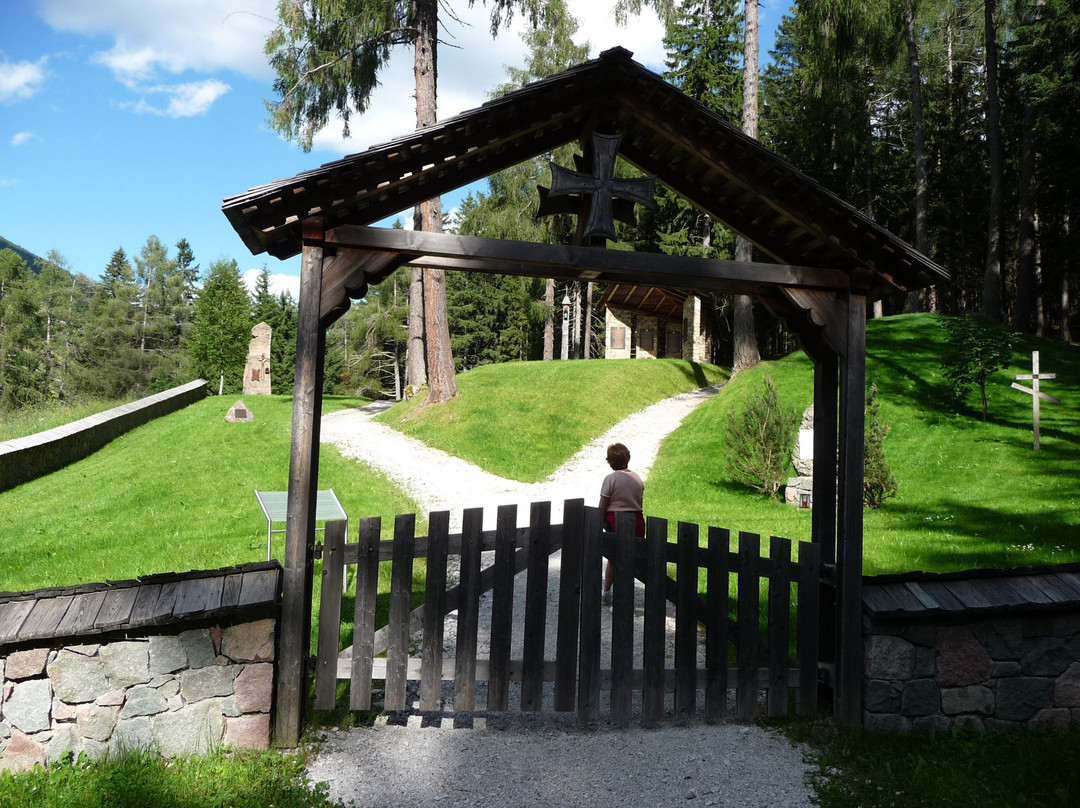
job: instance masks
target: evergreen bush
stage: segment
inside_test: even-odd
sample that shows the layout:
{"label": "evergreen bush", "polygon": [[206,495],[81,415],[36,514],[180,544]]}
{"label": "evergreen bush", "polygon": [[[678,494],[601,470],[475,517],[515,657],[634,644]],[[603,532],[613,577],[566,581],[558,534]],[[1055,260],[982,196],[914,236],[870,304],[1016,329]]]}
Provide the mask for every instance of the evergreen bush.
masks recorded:
{"label": "evergreen bush", "polygon": [[865,440],[863,494],[864,504],[871,509],[881,508],[885,500],[896,495],[898,490],[897,481],[885,457],[884,441],[890,430],[890,426],[881,419],[876,385],[872,384],[866,392],[865,409]]}
{"label": "evergreen bush", "polygon": [[752,392],[743,409],[729,414],[725,439],[726,454],[729,472],[734,479],[774,498],[780,488],[786,481],[789,461],[793,447],[798,417],[796,410],[782,408],[772,378],[766,376],[760,386]]}

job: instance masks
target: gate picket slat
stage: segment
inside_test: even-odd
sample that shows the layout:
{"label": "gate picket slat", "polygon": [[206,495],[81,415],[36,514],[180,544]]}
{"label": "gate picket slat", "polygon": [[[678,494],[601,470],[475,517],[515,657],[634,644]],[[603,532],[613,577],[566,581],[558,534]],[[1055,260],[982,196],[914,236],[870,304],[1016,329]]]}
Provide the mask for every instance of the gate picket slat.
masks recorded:
{"label": "gate picket slat", "polygon": [[738,637],[737,660],[738,677],[736,691],[736,716],[739,721],[750,721],[755,718],[758,686],[759,608],[759,577],[760,535],[741,531],[739,535],[738,606]]}
{"label": "gate picket slat", "polygon": [[361,518],[359,530],[358,560],[354,609],[353,654],[351,662],[350,699],[350,710],[367,710],[371,708],[371,689],[377,596],[378,592],[378,563],[381,528],[381,517]]}
{"label": "gate picket slat", "polygon": [[799,674],[799,683],[796,710],[799,715],[812,715],[817,705],[817,679],[818,671],[820,587],[820,545],[802,541],[799,545],[799,569],[797,625],[797,650]]}
{"label": "gate picket slat", "polygon": [[340,641],[342,580],[344,575],[343,550],[346,539],[347,522],[343,520],[333,520],[325,524],[322,566],[322,582],[316,665],[314,705],[316,709],[329,710],[334,708],[336,699],[338,646]]}
{"label": "gate picket slat", "polygon": [[698,525],[679,521],[677,531],[677,570],[676,575],[678,591],[676,613],[675,657],[676,677],[675,708],[676,715],[683,717],[692,716],[696,706],[698,568],[696,562],[698,543]]}
{"label": "gate picket slat", "polygon": [[774,536],[770,539],[769,582],[768,655],[769,680],[767,702],[767,711],[770,718],[787,715],[789,658],[791,585],[790,576],[791,541],[786,539]]}
{"label": "gate picket slat", "polygon": [[563,508],[563,524],[560,566],[560,582],[556,647],[556,675],[554,691],[554,709],[558,712],[573,712],[575,705],[575,700],[581,572],[582,540],[584,499],[565,500]]}
{"label": "gate picket slat", "polygon": [[478,632],[482,530],[483,513],[482,508],[470,508],[463,511],[460,595],[458,613],[458,628],[455,664],[454,697],[454,711],[473,711],[475,707],[476,660]]}
{"label": "gate picket slat", "polygon": [[442,665],[449,529],[450,511],[430,512],[428,522],[429,526],[423,623],[423,636],[420,693],[421,710],[436,711],[442,707]]}
{"label": "gate picket slat", "polygon": [[601,682],[600,669],[601,634],[601,599],[603,559],[602,542],[603,515],[597,507],[585,507],[581,581],[581,616],[579,649],[578,716],[580,722],[587,725],[594,724],[599,718]]}
{"label": "gate picket slat", "polygon": [[705,708],[707,721],[721,721],[726,717],[728,672],[728,627],[730,532],[726,529],[710,527],[708,531],[707,594],[708,609],[706,619],[706,665]]}
{"label": "gate picket slat", "polygon": [[666,600],[665,593],[666,565],[667,523],[665,519],[650,516],[647,521],[646,540],[645,607],[643,634],[643,658],[644,682],[642,699],[644,721],[660,721],[664,716],[665,691],[664,687],[666,634]]}
{"label": "gate picket slat", "polygon": [[611,717],[614,722],[626,722],[632,717],[633,671],[634,597],[635,593],[634,558],[636,523],[635,514],[628,512],[616,512],[616,533],[612,556],[615,564],[615,577],[613,587],[613,604],[611,620],[611,654],[612,666]]}
{"label": "gate picket slat", "polygon": [[415,514],[405,514],[396,516],[393,545],[389,620],[390,631],[387,653],[387,676],[385,686],[385,710],[390,711],[406,710],[407,674],[413,559],[415,536]]}
{"label": "gate picket slat", "polygon": [[508,709],[508,703],[513,616],[517,511],[517,504],[500,505],[497,512],[495,558],[493,572],[491,633],[490,638],[490,671],[488,685],[488,710],[502,713]]}
{"label": "gate picket slat", "polygon": [[550,532],[550,502],[531,503],[528,567],[527,572],[523,656],[523,678],[521,691],[522,711],[535,712],[542,708],[543,674],[543,664],[545,652],[545,634]]}

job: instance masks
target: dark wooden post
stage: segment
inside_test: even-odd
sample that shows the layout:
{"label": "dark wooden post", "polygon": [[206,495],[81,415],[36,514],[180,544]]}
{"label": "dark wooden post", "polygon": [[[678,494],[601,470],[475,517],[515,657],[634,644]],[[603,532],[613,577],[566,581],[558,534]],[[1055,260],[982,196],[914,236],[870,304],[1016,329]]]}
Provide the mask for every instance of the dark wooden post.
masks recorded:
{"label": "dark wooden post", "polygon": [[320,325],[320,315],[324,233],[321,220],[316,217],[304,221],[304,243],[298,311],[296,363],[292,424],[292,439],[288,490],[282,611],[279,631],[274,742],[279,747],[294,747],[298,744],[303,717],[310,641],[314,554],[315,512],[318,478],[320,425],[325,337]]}
{"label": "dark wooden post", "polygon": [[837,538],[837,617],[836,682],[834,715],[839,722],[854,724],[861,722],[861,698],[863,657],[861,584],[862,580],[864,441],[866,297],[852,291],[847,298],[847,346],[841,363],[839,429],[839,492]]}
{"label": "dark wooden post", "polygon": [[[812,540],[819,545],[823,573],[828,564],[830,575],[835,575],[837,507],[837,468],[839,355],[831,347],[823,344],[815,357],[814,380],[814,452]],[[836,588],[834,579],[821,582],[819,590],[819,659],[826,663],[835,663]]]}

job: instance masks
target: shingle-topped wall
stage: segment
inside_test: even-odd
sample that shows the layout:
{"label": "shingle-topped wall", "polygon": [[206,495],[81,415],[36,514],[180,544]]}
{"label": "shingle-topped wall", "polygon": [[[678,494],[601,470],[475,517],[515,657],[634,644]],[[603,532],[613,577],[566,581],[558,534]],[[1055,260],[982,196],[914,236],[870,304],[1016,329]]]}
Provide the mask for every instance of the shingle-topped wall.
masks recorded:
{"label": "shingle-topped wall", "polygon": [[158,417],[169,414],[205,397],[208,383],[204,380],[196,381],[36,434],[0,443],[0,492],[48,473],[88,456],[119,436]]}
{"label": "shingle-topped wall", "polygon": [[985,570],[962,573],[868,577],[864,583],[864,724],[868,729],[889,732],[943,730],[958,726],[996,730],[1033,726],[1065,727],[1080,726],[1080,564],[1012,570]]}
{"label": "shingle-topped wall", "polygon": [[144,576],[140,579],[45,589],[28,592],[0,592],[0,652],[6,647],[32,641],[93,636],[108,632],[125,631],[180,622],[214,618],[223,613],[241,610],[270,611],[276,605],[279,586],[280,567],[276,560],[214,570]]}
{"label": "shingle-topped wall", "polygon": [[275,561],[216,570],[148,576],[143,579],[18,593],[0,593],[0,771],[24,769],[84,753],[90,760],[134,748],[145,748],[167,757],[204,752],[222,744],[248,748],[268,748],[270,738],[276,634],[281,568]]}

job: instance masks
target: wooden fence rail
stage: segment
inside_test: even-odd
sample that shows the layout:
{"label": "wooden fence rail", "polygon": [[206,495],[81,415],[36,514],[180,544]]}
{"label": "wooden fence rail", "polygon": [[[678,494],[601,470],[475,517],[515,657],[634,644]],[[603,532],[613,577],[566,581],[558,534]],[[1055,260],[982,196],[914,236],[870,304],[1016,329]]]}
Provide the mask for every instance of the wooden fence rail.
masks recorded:
{"label": "wooden fence rail", "polygon": [[[477,682],[487,682],[486,711],[503,712],[510,706],[511,682],[520,682],[520,710],[530,713],[544,708],[545,683],[554,683],[550,697],[555,712],[576,712],[587,724],[599,719],[603,693],[608,693],[612,721],[632,719],[635,693],[640,693],[643,721],[664,719],[669,693],[678,718],[696,714],[700,691],[707,720],[723,720],[728,712],[728,690],[735,690],[735,717],[751,721],[764,689],[768,715],[785,715],[792,689],[800,715],[815,709],[818,677],[818,605],[820,557],[817,545],[799,542],[796,562],[789,539],[773,537],[764,559],[758,534],[740,533],[733,553],[727,529],[709,527],[702,545],[698,525],[679,522],[672,542],[666,520],[649,517],[645,538],[634,538],[634,518],[618,518],[615,534],[604,530],[601,512],[578,499],[565,502],[563,525],[551,524],[549,502],[532,503],[527,527],[517,527],[517,507],[499,506],[495,529],[484,531],[482,508],[464,510],[461,534],[450,534],[448,511],[430,513],[428,536],[415,536],[415,515],[396,516],[393,541],[380,542],[381,519],[360,519],[358,544],[347,544],[343,522],[326,524],[316,675],[315,708],[333,709],[338,679],[349,679],[349,706],[359,711],[372,708],[372,680],[384,680],[384,710],[408,710],[407,681],[418,681],[421,711],[443,711],[443,681],[453,681],[453,711],[475,711]],[[615,563],[614,601],[610,617],[610,668],[602,670],[601,575],[604,557]],[[357,565],[351,647],[339,652],[344,564]],[[388,624],[375,628],[379,563],[391,562]],[[492,592],[488,658],[477,658],[481,593]],[[561,550],[555,623],[549,627],[549,556]],[[413,561],[427,559],[424,603],[413,609]],[[445,616],[457,611],[456,647],[452,659],[443,659]],[[526,575],[522,615],[515,614],[515,576]],[[635,579],[644,585],[643,618],[634,615]],[[674,655],[668,656],[669,603],[674,604]],[[520,659],[512,659],[514,620],[520,621]],[[448,558],[460,558],[457,584],[448,583]],[[410,657],[411,637],[421,636],[420,657]],[[494,553],[492,562],[483,567],[483,553]],[[547,640],[554,630],[554,659]],[[635,636],[642,650],[635,659]]]}

